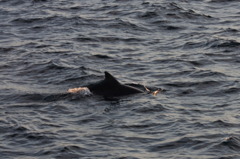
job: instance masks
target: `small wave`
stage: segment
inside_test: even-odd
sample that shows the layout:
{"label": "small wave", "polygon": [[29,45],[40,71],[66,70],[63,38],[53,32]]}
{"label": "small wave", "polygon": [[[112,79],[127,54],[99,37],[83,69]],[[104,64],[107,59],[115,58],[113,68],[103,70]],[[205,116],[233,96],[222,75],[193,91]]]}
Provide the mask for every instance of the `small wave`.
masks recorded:
{"label": "small wave", "polygon": [[[91,92],[84,92],[78,93],[80,92],[74,93],[69,93],[66,91],[67,92],[59,93],[32,93],[18,94],[14,94],[14,97],[12,96],[7,97],[5,100],[7,100],[14,99],[14,100],[19,102],[19,104],[11,105],[10,104],[10,108],[23,109],[21,108],[35,109],[42,108],[41,105],[39,105],[35,103],[26,104],[26,102],[51,102],[63,100],[80,100],[87,96],[91,96]],[[24,104],[21,104],[22,103]]]}
{"label": "small wave", "polygon": [[75,38],[76,41],[81,42],[87,42],[85,43],[89,42],[110,43],[117,43],[121,42],[130,43],[136,43],[144,41],[145,40],[137,38],[131,37],[127,38],[123,38],[111,36],[94,37],[90,37],[83,36]]}
{"label": "small wave", "polygon": [[0,119],[0,133],[2,134],[6,134],[6,136],[11,136],[12,134],[13,133],[17,133],[15,134],[22,133],[23,133],[30,130],[29,129],[27,126],[20,125],[17,120],[10,118],[3,118],[5,119]]}
{"label": "small wave", "polygon": [[108,55],[96,54],[92,56],[103,59],[108,59],[112,58],[112,57]]}
{"label": "small wave", "polygon": [[65,81],[62,82],[58,84],[71,83],[69,82],[73,83],[76,82],[83,81],[93,78],[99,78],[95,75],[80,75],[82,76],[73,77],[69,77],[63,80]]}
{"label": "small wave", "polygon": [[147,123],[149,124],[138,124],[128,125],[124,125],[120,126],[121,128],[130,129],[134,129],[135,132],[136,130],[137,129],[146,129],[154,127],[160,125],[156,123],[150,123],[152,124]]}
{"label": "small wave", "polygon": [[227,40],[218,39],[214,40],[213,40],[209,42],[208,41],[208,46],[211,48],[240,48],[240,43],[235,40]]}
{"label": "small wave", "polygon": [[78,25],[85,26],[92,26],[97,27],[94,20],[93,19],[89,19],[83,18],[79,16],[65,17],[66,16],[53,15],[55,16],[50,15],[52,16],[41,17],[31,18],[26,17],[22,18],[17,18],[12,20],[11,23],[19,25],[31,25],[35,24],[39,25],[37,27],[40,25],[41,27],[49,25],[53,25],[57,26],[64,25],[71,26],[69,25],[78,26]]}
{"label": "small wave", "polygon": [[194,72],[189,76],[196,78],[212,77],[216,78],[214,77],[225,77],[227,76],[223,73],[214,71],[206,70],[199,70]]}
{"label": "small wave", "polygon": [[233,94],[239,94],[240,92],[240,88],[236,87],[229,87],[231,88],[227,88],[221,89],[221,90],[214,93],[215,94],[223,95],[224,93],[224,95]]}
{"label": "small wave", "polygon": [[132,110],[139,113],[150,113],[161,112],[167,109],[160,104],[158,104],[153,106],[147,107],[140,107]]}
{"label": "small wave", "polygon": [[160,15],[156,12],[158,11],[147,11],[143,13],[138,15],[139,18],[142,18],[149,19],[158,17]]}
{"label": "small wave", "polygon": [[187,95],[190,96],[188,95],[193,95],[197,92],[192,89],[187,89],[185,90],[181,90],[178,94],[179,96],[183,96]]}
{"label": "small wave", "polygon": [[88,150],[88,149],[81,147],[80,147],[76,145],[67,145],[59,149],[61,152],[81,152],[83,150]]}
{"label": "small wave", "polygon": [[1,52],[6,53],[14,50],[14,48],[6,47],[0,47],[0,54]]}
{"label": "small wave", "polygon": [[178,139],[174,141],[166,142],[162,142],[162,143],[151,146],[148,148],[150,152],[156,152],[172,149],[178,149],[187,147],[189,149],[191,147],[195,147],[201,145],[205,144],[204,143],[203,141],[198,140],[187,137],[183,137],[183,138]]}
{"label": "small wave", "polygon": [[85,43],[90,42],[99,42],[97,39],[89,37],[84,37],[86,36],[83,37],[81,36],[74,39],[78,42],[87,42]]}
{"label": "small wave", "polygon": [[224,93],[231,94],[233,94],[231,93],[235,94],[240,92],[240,88],[232,87],[230,88],[229,88],[226,90],[224,90]]}
{"label": "small wave", "polygon": [[[19,102],[21,103],[32,101],[42,101],[44,99],[44,95],[36,93],[28,94],[30,93],[22,94],[17,94],[15,93],[13,97],[12,95],[7,98],[7,100],[14,99],[14,100]],[[31,107],[35,107],[34,104],[26,105],[16,104],[18,105],[14,105],[10,106],[13,108],[16,107],[14,108],[26,107],[30,108]]]}
{"label": "small wave", "polygon": [[[184,19],[184,20],[188,19],[192,21],[201,20],[208,20],[213,18],[212,16],[202,13],[198,13],[198,12],[192,9],[187,9],[181,6],[178,3],[172,2],[170,3],[169,3],[165,6],[157,5],[153,5],[145,12],[138,15],[139,18],[148,19],[157,19],[161,18],[168,19]],[[150,10],[151,8],[151,12]]]}
{"label": "small wave", "polygon": [[172,31],[179,30],[183,30],[186,28],[184,27],[171,25],[167,25],[162,27],[165,28],[167,30]]}
{"label": "small wave", "polygon": [[221,85],[221,82],[215,81],[202,81],[200,82],[178,82],[166,84],[166,86],[179,87],[191,87],[196,86],[204,88],[209,87],[213,87],[213,86],[215,87]]}
{"label": "small wave", "polygon": [[11,21],[12,23],[17,24],[22,24],[20,25],[26,24],[39,23],[43,23],[51,20],[55,18],[56,17],[45,17],[43,18],[18,18]]}
{"label": "small wave", "polygon": [[101,42],[114,42],[112,43],[117,42],[127,42],[125,43],[132,42],[140,42],[145,41],[143,39],[135,38],[131,37],[127,38],[111,37],[97,37],[97,39]]}
{"label": "small wave", "polygon": [[210,151],[217,151],[217,152],[221,151],[230,152],[228,151],[235,152],[239,152],[240,150],[240,140],[239,136],[233,135],[231,136],[230,136],[224,139],[221,143],[215,145],[211,148],[212,150]]}
{"label": "small wave", "polygon": [[[81,158],[82,156],[86,156],[91,150],[84,147],[79,147],[81,146],[75,145],[65,144],[65,146],[60,146],[54,147],[49,151],[47,151],[49,156],[49,153],[55,156],[54,158],[61,159],[70,159]],[[40,152],[43,153],[45,152]]]}
{"label": "small wave", "polygon": [[13,126],[8,129],[8,134],[4,137],[10,138],[12,140],[24,139],[31,140],[40,140],[38,141],[42,142],[42,140],[46,140],[53,139],[55,138],[55,134],[54,133],[44,132],[38,132],[30,130],[30,129],[23,126]]}
{"label": "small wave", "polygon": [[159,23],[159,21],[154,21],[153,24],[157,26],[156,27],[163,30],[174,31],[178,31],[186,29],[186,27],[185,26],[170,24],[164,24],[164,23],[156,25],[156,23]]}
{"label": "small wave", "polygon": [[228,28],[223,31],[224,32],[231,33],[235,33],[239,32],[239,30],[234,28]]}
{"label": "small wave", "polygon": [[76,122],[80,125],[89,124],[93,122],[98,122],[98,119],[94,118],[86,118],[84,119],[79,120]]}
{"label": "small wave", "polygon": [[212,121],[207,123],[199,123],[199,125],[203,126],[201,127],[210,128],[232,128],[236,127],[236,128],[240,126],[240,124],[236,123],[231,123],[221,120],[214,120],[216,121]]}
{"label": "small wave", "polygon": [[206,59],[202,60],[192,60],[186,61],[191,64],[192,64],[192,65],[197,67],[211,65],[209,64],[213,64],[215,63],[210,60]]}
{"label": "small wave", "polygon": [[170,11],[170,12],[166,14],[166,16],[171,18],[178,19],[186,19],[184,20],[188,19],[192,21],[192,20],[196,21],[197,20],[209,20],[213,18],[212,16],[201,13],[197,13],[195,10],[191,9],[186,9],[180,6],[176,3],[172,2],[173,3],[168,3],[170,4],[166,7],[168,7],[168,11]]}
{"label": "small wave", "polygon": [[32,0],[33,3],[46,2],[49,0]]}
{"label": "small wave", "polygon": [[28,63],[24,66],[26,67],[21,68],[21,70],[19,70],[18,75],[22,76],[25,75],[32,75],[32,76],[37,74],[39,76],[43,74],[45,75],[43,76],[52,76],[52,75],[48,73],[56,73],[61,70],[67,70],[71,68],[72,67],[63,61],[59,59],[55,59],[57,60],[46,60],[42,62],[34,63]]}
{"label": "small wave", "polygon": [[148,29],[142,26],[139,25],[141,24],[136,24],[129,21],[125,21],[121,19],[117,19],[104,25],[105,28],[114,29],[114,30],[117,29],[121,29],[125,31],[127,30],[138,31],[148,31]]}
{"label": "small wave", "polygon": [[204,47],[206,46],[206,42],[202,42],[204,41],[200,42],[187,42],[182,46],[184,50],[185,49],[194,49]]}
{"label": "small wave", "polygon": [[16,109],[14,110],[20,109],[18,110],[22,109],[26,109],[31,110],[29,109],[35,110],[41,108],[45,107],[44,106],[40,104],[32,103],[27,103],[29,104],[23,103],[18,103],[20,104],[15,104],[9,105],[9,108]]}
{"label": "small wave", "polygon": [[97,8],[91,10],[96,11],[105,11],[112,10],[116,10],[120,8],[118,5],[103,5],[105,6],[101,6]]}
{"label": "small wave", "polygon": [[55,94],[45,95],[43,99],[42,99],[43,101],[52,102],[62,100],[80,100],[87,96],[88,96],[92,95],[90,93],[84,94],[86,93],[80,94],[82,93],[57,93],[59,94]]}
{"label": "small wave", "polygon": [[233,136],[226,138],[225,141],[222,142],[221,145],[226,146],[233,150],[240,151],[240,138],[236,136]]}
{"label": "small wave", "polygon": [[233,2],[239,2],[239,0],[211,0],[210,3],[220,3]]}

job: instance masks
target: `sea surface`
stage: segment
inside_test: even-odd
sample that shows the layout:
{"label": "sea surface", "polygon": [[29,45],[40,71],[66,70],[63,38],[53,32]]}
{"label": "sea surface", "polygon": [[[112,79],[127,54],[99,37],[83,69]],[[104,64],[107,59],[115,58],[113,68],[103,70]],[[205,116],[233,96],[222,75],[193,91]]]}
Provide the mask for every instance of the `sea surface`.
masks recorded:
{"label": "sea surface", "polygon": [[[57,0],[0,0],[0,159],[7,159],[165,159],[240,159],[240,0]],[[144,85],[150,88],[160,88],[165,90],[154,96],[146,93],[115,98],[110,100],[97,95],[87,96],[79,96],[75,95],[65,98],[58,96],[53,99],[46,98],[59,94],[64,93],[70,88],[75,88],[99,81],[104,78],[104,71],[108,71],[122,83],[132,83]]]}

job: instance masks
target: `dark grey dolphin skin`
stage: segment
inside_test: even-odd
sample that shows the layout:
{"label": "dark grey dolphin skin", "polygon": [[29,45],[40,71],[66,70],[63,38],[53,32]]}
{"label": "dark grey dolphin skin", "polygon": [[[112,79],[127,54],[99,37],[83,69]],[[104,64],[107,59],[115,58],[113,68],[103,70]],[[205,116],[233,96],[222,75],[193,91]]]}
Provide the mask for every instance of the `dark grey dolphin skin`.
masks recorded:
{"label": "dark grey dolphin skin", "polygon": [[91,84],[85,87],[88,87],[90,91],[94,94],[99,95],[106,97],[113,97],[129,95],[134,94],[140,93],[144,93],[145,92],[139,89],[134,87],[133,87],[129,85],[122,84],[114,77],[109,73],[108,72],[104,72],[105,74],[105,79],[97,83],[93,84]]}

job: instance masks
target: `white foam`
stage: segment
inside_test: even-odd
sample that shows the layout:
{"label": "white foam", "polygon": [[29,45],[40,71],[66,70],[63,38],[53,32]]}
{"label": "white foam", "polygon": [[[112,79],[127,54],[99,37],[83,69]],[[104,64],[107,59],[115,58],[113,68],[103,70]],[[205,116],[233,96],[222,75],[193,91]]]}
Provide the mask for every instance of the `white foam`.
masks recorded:
{"label": "white foam", "polygon": [[79,94],[83,96],[88,96],[92,95],[91,91],[86,87],[81,87],[77,88],[73,88],[67,90],[69,91],[66,92],[70,93]]}

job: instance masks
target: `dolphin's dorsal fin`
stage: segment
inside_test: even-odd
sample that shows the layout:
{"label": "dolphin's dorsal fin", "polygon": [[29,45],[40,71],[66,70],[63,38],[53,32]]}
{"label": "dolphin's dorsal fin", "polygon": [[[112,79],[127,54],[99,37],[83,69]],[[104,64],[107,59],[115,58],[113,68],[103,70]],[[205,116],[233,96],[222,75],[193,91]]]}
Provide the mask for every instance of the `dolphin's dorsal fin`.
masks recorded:
{"label": "dolphin's dorsal fin", "polygon": [[108,83],[113,85],[120,84],[120,82],[118,82],[116,78],[111,75],[111,74],[106,71],[103,73],[105,73],[105,77],[104,81],[106,81]]}

